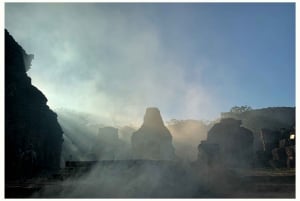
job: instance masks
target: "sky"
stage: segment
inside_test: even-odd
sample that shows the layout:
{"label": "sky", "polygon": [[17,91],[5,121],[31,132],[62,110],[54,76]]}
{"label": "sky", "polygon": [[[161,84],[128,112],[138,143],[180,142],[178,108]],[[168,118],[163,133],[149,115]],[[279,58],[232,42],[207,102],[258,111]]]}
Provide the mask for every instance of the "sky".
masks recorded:
{"label": "sky", "polygon": [[289,3],[177,3],[127,3],[123,4],[117,3],[5,3],[5,27],[15,39],[27,52],[35,55],[31,68],[28,72],[33,84],[39,88],[47,97],[49,106],[54,109],[64,108],[98,115],[114,124],[132,124],[141,123],[146,107],[158,107],[164,119],[198,119],[213,120],[234,106],[248,105],[254,108],[282,106],[295,106],[295,3]]}

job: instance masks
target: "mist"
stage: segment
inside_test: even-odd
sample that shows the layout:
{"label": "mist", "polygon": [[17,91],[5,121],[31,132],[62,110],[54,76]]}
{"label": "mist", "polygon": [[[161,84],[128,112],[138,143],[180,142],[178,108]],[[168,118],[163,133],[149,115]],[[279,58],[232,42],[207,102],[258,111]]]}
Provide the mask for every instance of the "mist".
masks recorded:
{"label": "mist", "polygon": [[207,139],[207,133],[214,123],[218,121],[217,119],[213,122],[206,122],[198,120],[175,120],[171,121],[166,124],[171,133],[173,137],[173,143],[175,148],[175,152],[178,157],[182,160],[190,161],[194,161],[197,159],[198,153],[198,146],[201,141]]}
{"label": "mist", "polygon": [[[174,49],[164,41],[165,35],[159,31],[160,27],[151,19],[156,17],[152,4],[144,9],[135,4],[80,4],[12,4],[6,3],[6,27],[18,40],[23,47],[29,52],[35,54],[35,58],[32,63],[32,67],[28,72],[33,84],[37,86],[47,95],[48,103],[51,108],[65,108],[97,115],[111,121],[114,126],[133,124],[137,126],[145,108],[151,106],[156,106],[163,112],[165,119],[178,118],[182,119],[191,118],[211,119],[218,116],[218,104],[213,89],[205,88],[199,83],[190,82],[189,77],[190,72],[186,68],[188,64],[194,69],[192,73],[200,78],[204,76],[202,72],[206,67],[203,61],[197,59],[192,63],[187,61],[186,55],[182,54],[184,50]],[[179,39],[177,46],[179,48],[184,45]]]}
{"label": "mist", "polygon": [[[99,128],[111,126],[110,122],[106,122],[98,116],[91,115],[86,113],[82,113],[70,110],[63,109],[59,109],[56,111],[58,115],[58,120],[64,132],[64,139],[62,157],[62,167],[64,166],[64,162],[68,160],[74,160],[85,161],[92,160],[88,156],[93,146],[97,143],[100,147],[100,143],[96,139],[100,140],[99,136]],[[181,160],[192,162],[197,160],[198,151],[197,147],[202,140],[206,140],[208,131],[215,122],[208,122],[193,120],[172,120],[164,123],[169,130],[172,136],[172,143],[175,149],[176,156]],[[132,148],[131,139],[132,135],[140,126],[135,127],[131,125],[115,127],[118,131],[118,139],[122,144],[122,145],[114,143],[118,140],[111,140],[107,141],[107,146],[110,146],[114,150],[122,149],[122,153],[115,153],[115,156],[107,159],[114,160],[132,159],[132,156],[129,150]],[[100,160],[104,159],[98,158]],[[140,117],[141,121],[142,117]]]}
{"label": "mist", "polygon": [[[166,33],[160,32],[161,26],[155,21],[156,13],[154,4],[144,8],[136,4],[65,4],[53,3],[51,4],[6,4],[6,27],[18,40],[23,47],[29,52],[35,54],[35,58],[32,63],[32,67],[28,72],[33,84],[38,87],[47,95],[48,105],[57,112],[59,121],[64,131],[64,160],[71,159],[85,159],[98,133],[98,129],[105,126],[111,126],[119,129],[119,137],[125,144],[130,145],[132,132],[138,129],[141,124],[145,109],[151,105],[159,108],[165,121],[172,119],[209,119],[217,117],[219,110],[215,90],[202,86],[201,82],[191,82],[190,75],[192,73],[201,80],[208,65],[202,57],[191,62],[185,54],[183,49],[184,41],[178,40],[175,48],[166,42]],[[195,129],[195,125],[184,124],[180,129],[179,125],[171,131],[176,153],[179,157],[189,160],[196,160],[197,154],[197,146],[201,140],[205,138],[207,129]],[[132,131],[127,134],[123,132],[126,127]],[[178,18],[172,13],[174,20]],[[25,25],[27,30],[21,31]],[[187,67],[193,68],[192,72]],[[216,74],[221,73],[216,70]]]}
{"label": "mist", "polygon": [[[294,196],[294,170],[295,131],[293,115],[294,108],[262,109],[263,118],[256,123],[259,111],[227,112],[234,105],[252,105],[248,108],[294,105],[294,58],[293,33],[293,5],[258,5],[246,7],[241,4],[231,4],[227,7],[222,4],[192,4],[76,3],[5,3],[5,24],[7,40],[11,46],[6,47],[8,61],[5,68],[10,70],[6,79],[6,94],[10,116],[6,114],[6,138],[8,142],[6,163],[15,169],[9,172],[13,179],[6,183],[6,191],[11,195],[26,193],[26,197],[65,198],[162,198],[248,197],[248,188],[254,186],[251,196],[264,196],[260,184],[275,197]],[[286,110],[290,110],[283,119],[287,119],[285,135],[276,141],[272,150],[253,150],[253,131],[240,125],[247,125],[259,135],[263,127],[269,128],[275,124],[271,117],[277,112],[280,117]],[[271,179],[276,163],[287,177],[276,177],[280,186],[274,186]],[[273,150],[285,151],[286,155],[275,160]],[[24,59],[33,59],[32,53],[34,57],[30,70]],[[257,176],[261,167],[266,169],[262,177]],[[277,189],[283,189],[283,194],[277,194]],[[49,161],[49,166],[43,169],[43,165]],[[292,186],[286,192],[286,184]],[[21,173],[13,178],[15,171]],[[42,114],[47,118],[41,122]],[[9,158],[16,159],[9,163]],[[56,148],[52,149],[51,141]],[[293,131],[293,139],[289,138]]]}

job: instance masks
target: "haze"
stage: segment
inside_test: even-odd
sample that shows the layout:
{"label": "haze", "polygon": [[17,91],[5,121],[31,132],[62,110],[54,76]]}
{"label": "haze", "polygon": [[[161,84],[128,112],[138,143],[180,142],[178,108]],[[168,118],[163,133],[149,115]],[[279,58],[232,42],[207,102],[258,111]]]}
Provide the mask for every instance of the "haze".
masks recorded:
{"label": "haze", "polygon": [[294,4],[205,4],[201,3],[193,4],[140,4],[68,3],[5,3],[5,26],[26,51],[35,55],[31,68],[28,72],[33,84],[39,88],[48,98],[48,105],[55,110],[60,107],[97,115],[112,125],[140,125],[146,107],[154,106],[159,108],[164,119],[213,119],[219,116],[219,112],[228,111],[233,105],[249,105],[255,108],[275,106],[295,106],[295,32],[294,25],[295,9]]}

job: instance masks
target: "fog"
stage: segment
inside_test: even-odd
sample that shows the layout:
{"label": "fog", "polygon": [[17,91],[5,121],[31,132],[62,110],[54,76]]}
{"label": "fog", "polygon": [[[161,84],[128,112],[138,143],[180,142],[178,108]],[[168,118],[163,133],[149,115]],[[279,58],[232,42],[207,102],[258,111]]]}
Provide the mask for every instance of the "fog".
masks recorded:
{"label": "fog", "polygon": [[[92,148],[96,143],[100,143],[99,133],[99,129],[107,126],[111,126],[110,122],[101,121],[100,117],[65,109],[57,109],[58,116],[58,120],[64,132],[64,138],[62,158],[62,166],[64,166],[64,162],[68,160],[79,160],[83,161],[92,160],[88,156]],[[198,146],[202,140],[206,140],[207,136],[207,132],[215,122],[207,122],[192,120],[173,120],[164,123],[171,133],[172,137],[172,143],[175,149],[175,153],[178,159],[191,162],[196,161],[198,153]],[[118,132],[119,143],[116,143],[117,140],[107,140],[107,146],[115,150],[114,157],[109,157],[110,160],[117,160],[132,159],[132,156],[130,152],[131,148],[131,136],[141,125],[136,127],[128,125],[128,126],[117,126]],[[139,117],[142,121],[143,116]],[[100,147],[100,144],[96,145]],[[99,158],[97,159],[101,160],[103,159]]]}
{"label": "fog", "polygon": [[[253,135],[251,131],[241,127],[239,122],[229,118],[218,124],[220,112],[228,111],[234,105],[268,106],[277,105],[294,105],[294,54],[294,5],[270,5],[265,4],[248,6],[235,4],[214,6],[207,4],[171,4],[47,3],[5,3],[5,27],[28,54],[35,54],[31,67],[27,72],[32,82],[47,98],[49,107],[56,112],[58,121],[63,131],[63,139],[60,168],[42,171],[33,177],[20,179],[20,184],[28,182],[27,189],[21,189],[19,183],[13,183],[12,192],[25,193],[31,191],[30,197],[48,198],[189,198],[238,197],[241,192],[247,197],[250,189],[255,196],[265,193],[263,188],[270,188],[273,194],[281,189],[275,185],[259,186],[265,182],[247,178],[247,171],[256,166],[253,147]],[[28,143],[28,150],[12,150],[14,156],[20,156],[20,166],[17,160],[13,167],[27,167],[31,170],[35,167],[33,155],[50,159],[60,154],[53,155],[53,149],[38,149],[41,153],[35,153],[34,144]],[[25,147],[26,138],[33,141],[43,134],[43,126],[31,129],[31,119],[28,128],[17,121],[16,126],[25,137],[16,143]],[[155,110],[146,123],[142,121],[145,111],[149,107]],[[31,155],[30,164],[26,166],[23,152]],[[271,156],[271,152],[260,155],[267,164],[271,161],[265,155]],[[214,131],[209,134],[212,139],[206,141],[208,132],[213,126]],[[260,121],[264,126],[268,124],[269,117]],[[36,108],[24,106],[25,113]],[[284,183],[283,188],[293,190]],[[11,132],[16,136],[20,133],[15,131]],[[60,144],[61,135],[57,135]],[[137,157],[133,157],[137,153],[142,153]]]}
{"label": "fog", "polygon": [[[184,41],[176,41],[176,50],[164,39],[169,35],[161,32],[160,27],[156,20],[157,14],[153,5],[142,7],[135,4],[67,4],[54,3],[50,4],[34,4],[6,3],[5,26],[27,52],[35,54],[35,58],[32,63],[32,67],[28,72],[33,84],[39,88],[47,97],[49,106],[54,109],[63,108],[84,112],[100,116],[113,126],[128,125],[138,126],[141,122],[141,117],[146,107],[153,106],[158,107],[164,115],[164,119],[178,118],[211,119],[217,117],[220,110],[217,97],[214,89],[202,86],[201,79],[205,77],[204,73],[208,62],[204,59],[196,58],[192,62],[187,60],[185,49],[178,49],[185,46]],[[190,80],[191,73],[201,81],[196,83]],[[215,72],[217,77],[221,76],[222,72],[216,69]],[[179,18],[172,11],[173,22]]]}
{"label": "fog", "polygon": [[207,133],[209,130],[217,120],[216,120],[212,122],[206,122],[198,120],[174,120],[172,121],[166,123],[166,124],[171,133],[173,137],[173,143],[175,148],[175,152],[178,157],[182,160],[190,161],[194,161],[197,159],[198,151],[198,146],[202,140],[206,140],[207,138]]}
{"label": "fog", "polygon": [[[95,164],[91,170],[87,172],[82,169],[82,173],[78,167],[76,172],[74,172],[71,178],[64,179],[64,181],[58,182],[53,185],[50,183],[40,191],[33,194],[33,198],[43,197],[44,198],[195,198],[212,198],[220,196],[229,195],[228,192],[234,192],[234,189],[238,189],[239,182],[236,175],[220,168],[209,168],[206,166],[197,166],[186,163],[171,161],[132,160],[128,161],[119,160],[121,161],[103,161]],[[227,183],[230,179],[231,183]]]}

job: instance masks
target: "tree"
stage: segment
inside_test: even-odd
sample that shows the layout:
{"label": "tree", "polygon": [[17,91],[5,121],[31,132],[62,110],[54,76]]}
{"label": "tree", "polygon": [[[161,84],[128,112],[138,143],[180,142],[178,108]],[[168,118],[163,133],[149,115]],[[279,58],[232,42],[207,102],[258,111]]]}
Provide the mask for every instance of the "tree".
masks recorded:
{"label": "tree", "polygon": [[239,106],[241,107],[235,106],[230,109],[230,112],[235,113],[242,113],[247,111],[251,111],[252,109],[250,106],[246,105],[242,106]]}

